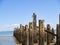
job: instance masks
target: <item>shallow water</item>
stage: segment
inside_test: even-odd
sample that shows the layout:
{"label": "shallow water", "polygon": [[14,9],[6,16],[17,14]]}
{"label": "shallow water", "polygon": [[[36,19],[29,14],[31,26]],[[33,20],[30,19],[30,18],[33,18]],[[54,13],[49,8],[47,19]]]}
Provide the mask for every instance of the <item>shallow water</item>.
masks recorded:
{"label": "shallow water", "polygon": [[17,45],[16,42],[15,38],[12,36],[0,36],[0,45]]}
{"label": "shallow water", "polygon": [[5,32],[0,32],[0,45],[15,45],[19,44],[19,43],[13,35],[13,31],[3,31]]}

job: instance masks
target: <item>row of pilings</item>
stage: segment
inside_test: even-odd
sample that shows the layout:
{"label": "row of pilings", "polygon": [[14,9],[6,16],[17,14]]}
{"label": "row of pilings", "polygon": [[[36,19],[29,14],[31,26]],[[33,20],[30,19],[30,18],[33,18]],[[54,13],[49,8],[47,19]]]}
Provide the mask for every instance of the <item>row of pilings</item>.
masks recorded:
{"label": "row of pilings", "polygon": [[[56,35],[54,32],[54,28],[51,27],[50,24],[46,24],[48,25],[45,27],[44,22],[44,20],[39,20],[38,22],[38,26],[36,26],[36,16],[34,13],[33,15],[35,15],[33,18],[33,22],[29,22],[29,25],[22,26],[24,25],[20,24],[20,28],[15,28],[14,31],[14,35],[19,42],[23,44],[21,45],[36,45],[34,44],[39,45],[51,45],[51,43],[54,43],[54,45],[59,45],[60,43],[60,24],[57,24],[56,29]],[[56,36],[56,39],[55,38]],[[54,40],[54,39],[55,39],[55,40]],[[56,40],[56,42],[55,41]]]}

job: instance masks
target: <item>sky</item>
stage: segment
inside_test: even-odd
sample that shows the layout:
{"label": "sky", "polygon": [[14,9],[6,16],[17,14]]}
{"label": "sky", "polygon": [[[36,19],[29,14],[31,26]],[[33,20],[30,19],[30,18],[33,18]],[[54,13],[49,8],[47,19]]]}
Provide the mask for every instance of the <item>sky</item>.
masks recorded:
{"label": "sky", "polygon": [[32,16],[34,12],[37,16],[37,26],[38,24],[38,20],[42,19],[46,20],[44,21],[45,27],[47,24],[51,24],[51,28],[52,26],[55,30],[56,28],[56,24],[60,23],[59,22],[59,18],[60,8],[60,0],[0,0],[0,31],[13,31],[15,26],[16,28],[18,26],[19,28],[20,24],[25,25],[25,24],[29,24],[29,22],[32,22],[32,18],[33,20]]}

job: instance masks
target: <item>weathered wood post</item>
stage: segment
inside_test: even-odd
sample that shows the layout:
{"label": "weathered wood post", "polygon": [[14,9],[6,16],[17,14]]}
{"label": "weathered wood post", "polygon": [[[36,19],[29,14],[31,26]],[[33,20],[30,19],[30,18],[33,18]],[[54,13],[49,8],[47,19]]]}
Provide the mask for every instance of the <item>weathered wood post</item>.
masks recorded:
{"label": "weathered wood post", "polygon": [[22,34],[22,45],[25,45],[25,28],[26,27],[22,26],[23,27]]}
{"label": "weathered wood post", "polygon": [[50,43],[52,43],[54,38],[53,39],[54,35],[52,35],[54,34],[54,30],[53,28],[49,30],[53,34],[48,34],[50,35],[49,36]]}
{"label": "weathered wood post", "polygon": [[[56,36],[52,35],[52,42],[54,42],[55,37]],[[54,28],[52,28],[52,33],[55,34],[54,32]]]}
{"label": "weathered wood post", "polygon": [[60,45],[60,24],[57,24],[57,32],[56,30],[57,34],[57,42],[56,40],[57,43],[55,44]]}
{"label": "weathered wood post", "polygon": [[44,20],[39,20],[39,45],[44,45],[44,39],[45,35],[44,28]]}
{"label": "weathered wood post", "polygon": [[36,15],[37,14],[33,13],[33,24],[34,36],[34,43],[37,43],[37,35],[36,37],[37,33],[36,30],[37,32],[36,27],[37,29],[36,22]]}
{"label": "weathered wood post", "polygon": [[28,45],[28,25],[25,25],[25,45]]}
{"label": "weathered wood post", "polygon": [[[47,31],[47,45],[50,45],[50,35]],[[50,28],[50,24],[47,24],[47,30],[50,31],[51,29]]]}
{"label": "weathered wood post", "polygon": [[29,45],[34,45],[33,33],[33,23],[31,21],[29,24]]}
{"label": "weathered wood post", "polygon": [[59,25],[60,23],[60,13],[59,15]]}
{"label": "weathered wood post", "polygon": [[22,44],[22,33],[23,27],[22,29],[22,24],[20,24],[20,41]]}

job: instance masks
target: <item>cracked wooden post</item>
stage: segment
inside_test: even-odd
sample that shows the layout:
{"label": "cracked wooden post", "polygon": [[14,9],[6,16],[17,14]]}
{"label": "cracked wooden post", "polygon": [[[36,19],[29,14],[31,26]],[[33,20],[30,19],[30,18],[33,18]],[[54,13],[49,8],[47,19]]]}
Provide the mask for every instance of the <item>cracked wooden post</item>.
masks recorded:
{"label": "cracked wooden post", "polygon": [[[50,36],[48,32],[47,33],[47,45],[50,45]],[[51,28],[49,23],[48,25],[47,23],[47,30],[50,31],[50,27]]]}
{"label": "cracked wooden post", "polygon": [[20,41],[22,44],[22,32],[23,28],[22,30],[22,24],[20,24]]}
{"label": "cracked wooden post", "polygon": [[57,24],[57,32],[56,30],[57,34],[57,39],[56,44],[59,45],[60,45],[60,24]]}
{"label": "cracked wooden post", "polygon": [[54,34],[54,31],[53,27],[51,30],[48,30],[53,34],[48,34],[50,35],[49,36],[50,43],[52,43],[54,38],[53,39],[54,35],[52,35]]}
{"label": "cracked wooden post", "polygon": [[[52,35],[52,42],[54,42],[55,37],[56,36]],[[54,28],[52,28],[52,33],[55,34],[54,32]]]}
{"label": "cracked wooden post", "polygon": [[33,23],[31,21],[29,24],[29,45],[34,45],[33,34]]}
{"label": "cracked wooden post", "polygon": [[23,30],[22,31],[22,45],[25,45],[25,28],[26,27],[22,26]]}
{"label": "cracked wooden post", "polygon": [[44,39],[45,35],[44,28],[44,20],[39,20],[39,45],[44,45]]}
{"label": "cracked wooden post", "polygon": [[28,45],[28,25],[25,25],[25,45]]}
{"label": "cracked wooden post", "polygon": [[34,36],[34,43],[37,43],[37,30],[36,27],[37,29],[36,22],[36,15],[37,14],[33,13],[33,24]]}
{"label": "cracked wooden post", "polygon": [[60,13],[59,15],[59,25],[60,23]]}

